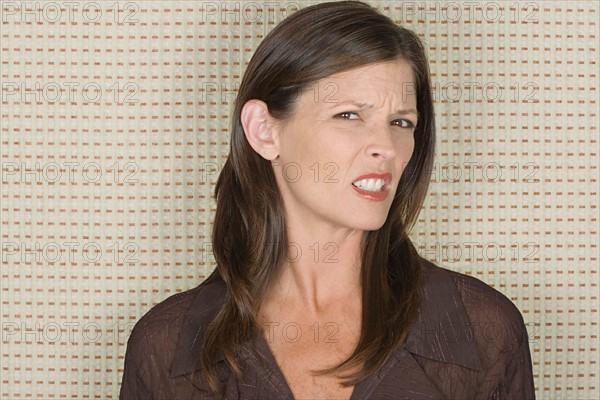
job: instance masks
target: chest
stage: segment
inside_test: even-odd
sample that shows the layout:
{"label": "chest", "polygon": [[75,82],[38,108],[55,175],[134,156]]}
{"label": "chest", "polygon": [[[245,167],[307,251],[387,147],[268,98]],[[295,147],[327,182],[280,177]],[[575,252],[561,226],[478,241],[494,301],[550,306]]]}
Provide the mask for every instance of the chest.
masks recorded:
{"label": "chest", "polygon": [[295,399],[350,399],[354,386],[345,387],[341,384],[341,380],[333,375],[315,375],[311,371],[332,367],[344,360],[354,351],[359,338],[359,329],[346,323],[338,321],[288,322],[282,323],[272,323],[263,333],[271,351]]}

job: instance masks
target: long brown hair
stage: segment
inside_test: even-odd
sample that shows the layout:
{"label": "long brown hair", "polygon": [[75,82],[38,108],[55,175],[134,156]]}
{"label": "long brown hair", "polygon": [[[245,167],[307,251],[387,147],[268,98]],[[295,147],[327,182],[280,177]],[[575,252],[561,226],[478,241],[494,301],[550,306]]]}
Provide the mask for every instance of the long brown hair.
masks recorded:
{"label": "long brown hair", "polygon": [[[414,132],[415,144],[413,154],[403,173],[387,219],[380,230],[365,232],[362,244],[362,329],[358,344],[352,355],[340,364],[316,373],[341,375],[345,385],[355,385],[382,367],[405,337],[416,314],[418,303],[417,289],[421,272],[419,255],[408,237],[408,232],[415,222],[427,192],[434,153],[435,128],[429,69],[424,47],[416,34],[398,25],[366,4],[358,1],[343,1],[317,4],[297,11],[274,28],[259,45],[246,70],[239,89],[232,118],[230,154],[219,176],[215,191],[217,205],[212,237],[213,249],[217,267],[206,283],[220,276],[226,284],[227,293],[224,305],[205,332],[201,354],[205,377],[213,390],[220,391],[215,362],[221,352],[233,372],[240,373],[235,356],[241,345],[259,331],[256,321],[256,315],[273,276],[286,259],[288,252],[288,240],[283,206],[271,162],[264,159],[253,150],[245,137],[240,118],[242,107],[250,98],[265,101],[271,115],[283,120],[293,113],[295,100],[315,82],[332,74],[373,63],[401,59],[406,60],[412,68],[419,120]],[[359,371],[351,374],[343,372],[360,366]]]}

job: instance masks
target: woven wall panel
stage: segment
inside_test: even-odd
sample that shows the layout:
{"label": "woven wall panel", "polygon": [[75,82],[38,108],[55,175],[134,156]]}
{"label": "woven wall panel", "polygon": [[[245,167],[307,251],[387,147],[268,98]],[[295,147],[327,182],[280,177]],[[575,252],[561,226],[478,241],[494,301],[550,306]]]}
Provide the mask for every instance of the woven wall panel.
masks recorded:
{"label": "woven wall panel", "polygon": [[[299,1],[2,2],[1,36],[2,284],[2,372],[0,396],[4,399],[117,398],[126,343],[131,326],[152,306],[171,295],[198,285],[214,267],[209,241],[214,205],[210,195],[228,151],[229,114],[246,64],[265,34],[286,15],[315,2]],[[598,31],[599,9],[597,1],[478,2],[370,1],[397,22],[416,30],[429,47],[438,129],[438,143],[429,196],[411,237],[423,255],[441,266],[478,277],[507,295],[521,309],[529,330],[537,396],[541,399],[599,399],[598,381]]]}

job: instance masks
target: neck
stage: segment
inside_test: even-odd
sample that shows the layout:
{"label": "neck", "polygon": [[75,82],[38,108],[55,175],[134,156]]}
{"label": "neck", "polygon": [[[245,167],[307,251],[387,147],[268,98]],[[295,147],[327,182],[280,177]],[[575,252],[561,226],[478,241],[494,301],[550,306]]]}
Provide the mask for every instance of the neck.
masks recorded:
{"label": "neck", "polygon": [[352,230],[319,231],[311,230],[300,224],[296,226],[289,226],[289,250],[288,258],[281,268],[272,286],[270,298],[281,305],[285,301],[286,307],[295,305],[308,313],[316,315],[329,312],[347,304],[361,299],[361,259],[360,248],[364,231]]}

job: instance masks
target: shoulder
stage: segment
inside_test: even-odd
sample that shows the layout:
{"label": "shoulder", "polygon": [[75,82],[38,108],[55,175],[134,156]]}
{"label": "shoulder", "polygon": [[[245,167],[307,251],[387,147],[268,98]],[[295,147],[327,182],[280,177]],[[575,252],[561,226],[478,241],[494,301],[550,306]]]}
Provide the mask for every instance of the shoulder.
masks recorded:
{"label": "shoulder", "polygon": [[150,383],[150,377],[166,371],[175,352],[178,338],[185,316],[191,304],[201,289],[201,285],[192,289],[172,295],[155,305],[142,316],[135,324],[128,339],[125,360],[125,373],[134,373],[142,377],[148,377]]}
{"label": "shoulder", "polygon": [[478,278],[438,266],[422,258],[423,278],[419,287],[419,311],[407,340],[407,349],[413,354],[430,381],[435,382],[446,398],[534,398],[531,358],[529,353],[527,329],[520,311],[507,296]]}
{"label": "shoulder", "polygon": [[206,311],[212,311],[218,296],[214,296],[215,292],[222,292],[222,280],[204,282],[189,290],[172,295],[155,305],[142,316],[134,326],[130,334],[127,345],[127,352],[133,356],[139,354],[147,359],[152,354],[160,354],[160,357],[156,356],[152,357],[154,361],[162,360],[167,364],[174,355],[181,331],[185,329],[191,319],[191,315],[195,315],[194,322],[203,323],[207,321],[198,320],[197,316],[207,315]]}
{"label": "shoulder", "polygon": [[162,398],[174,398],[173,389],[169,386],[171,369],[174,361],[179,357],[185,356],[193,360],[193,354],[188,352],[188,344],[195,342],[198,326],[208,322],[221,302],[225,293],[223,280],[214,279],[205,281],[198,286],[186,291],[172,295],[154,306],[141,317],[133,327],[128,340],[124,363],[124,368],[120,398],[125,399],[145,398],[146,394],[153,393]]}
{"label": "shoulder", "polygon": [[426,260],[424,268],[425,274],[425,285],[440,285],[442,281],[449,281],[455,287],[461,302],[458,307],[462,306],[468,318],[473,341],[479,349],[483,364],[496,362],[503,358],[510,358],[517,350],[523,341],[527,339],[527,332],[523,317],[517,306],[504,294],[478,278],[438,266]]}
{"label": "shoulder", "polygon": [[214,298],[212,295],[215,289],[220,290],[222,281],[214,281],[208,282],[206,281],[191,289],[172,295],[155,305],[140,318],[135,325],[129,339],[142,340],[146,338],[156,338],[160,337],[173,339],[173,336],[178,333],[192,305],[196,307],[207,308],[211,308]]}
{"label": "shoulder", "polygon": [[149,310],[137,321],[130,334],[129,343],[141,341],[150,338],[169,338],[175,334],[192,302],[202,288],[202,284],[192,289],[172,295],[155,305]]}
{"label": "shoulder", "polygon": [[514,334],[520,334],[524,327],[524,322],[522,314],[516,305],[504,294],[478,278],[444,268],[438,267],[448,274],[456,286],[467,313],[472,320],[488,321],[488,330],[493,326],[500,326],[509,327],[515,330]]}

